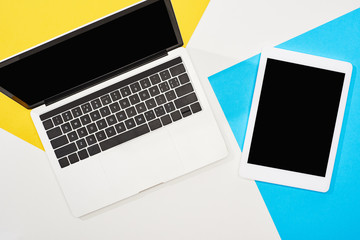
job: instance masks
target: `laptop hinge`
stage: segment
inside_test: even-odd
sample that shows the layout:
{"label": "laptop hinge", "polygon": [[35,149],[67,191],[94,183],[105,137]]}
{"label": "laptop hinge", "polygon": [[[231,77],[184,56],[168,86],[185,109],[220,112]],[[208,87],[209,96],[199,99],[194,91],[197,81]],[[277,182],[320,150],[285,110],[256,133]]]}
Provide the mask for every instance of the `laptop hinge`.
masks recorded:
{"label": "laptop hinge", "polygon": [[56,95],[52,97],[45,100],[44,99],[44,103],[47,107],[48,106],[58,101],[77,93],[98,84],[105,81],[113,78],[124,73],[132,70],[144,65],[161,58],[168,55],[168,53],[166,50],[159,52],[137,61],[129,65],[122,67],[111,72],[101,76],[89,81],[86,83],[68,90],[62,93]]}

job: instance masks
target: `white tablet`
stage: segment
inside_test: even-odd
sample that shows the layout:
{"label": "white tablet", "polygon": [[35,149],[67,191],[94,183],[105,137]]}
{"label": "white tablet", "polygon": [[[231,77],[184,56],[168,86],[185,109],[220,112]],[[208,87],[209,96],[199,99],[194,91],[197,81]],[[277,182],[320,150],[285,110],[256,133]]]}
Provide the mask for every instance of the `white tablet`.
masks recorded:
{"label": "white tablet", "polygon": [[241,176],[252,179],[322,192],[326,192],[329,188],[338,145],[352,71],[352,67],[350,63],[284,50],[274,48],[262,51],[255,87],[239,171]]}

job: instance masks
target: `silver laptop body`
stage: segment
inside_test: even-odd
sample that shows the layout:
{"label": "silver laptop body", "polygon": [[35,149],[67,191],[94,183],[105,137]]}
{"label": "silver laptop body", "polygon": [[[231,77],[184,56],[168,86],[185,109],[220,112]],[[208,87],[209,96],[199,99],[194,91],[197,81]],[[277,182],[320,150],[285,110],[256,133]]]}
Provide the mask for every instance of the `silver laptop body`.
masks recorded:
{"label": "silver laptop body", "polygon": [[[223,138],[215,120],[210,106],[186,50],[182,47],[182,41],[170,0],[151,0],[144,1],[95,21],[5,60],[0,63],[0,78],[11,79],[8,84],[0,81],[1,91],[26,107],[32,108],[31,115],[60,186],[73,215],[79,217],[187,173],[221,159],[228,154]],[[37,80],[38,73],[43,71],[47,74],[40,74],[42,90],[52,94],[44,99],[36,99],[39,94],[30,94],[23,91],[33,87],[40,91],[38,86],[33,86]],[[143,54],[150,46],[170,43],[165,49],[158,49],[139,59],[131,59],[133,55]],[[114,32],[123,49],[110,51],[115,40],[111,37]],[[62,89],[60,93],[51,93],[61,83],[77,85]],[[157,39],[149,32],[151,28],[165,40],[148,41],[145,37]],[[63,54],[62,63],[51,64],[52,59]],[[165,29],[170,27],[171,33],[156,30],[160,25]],[[164,16],[151,22],[147,16],[160,16]],[[98,45],[91,41],[94,35],[102,43]],[[36,67],[30,64],[38,60],[44,63]],[[99,65],[104,72],[95,73]],[[14,81],[27,82],[15,86]],[[126,62],[119,67],[115,63],[122,61]],[[133,45],[142,47],[132,50]],[[146,21],[149,25],[141,29]],[[64,47],[55,54],[58,47]],[[132,34],[136,34],[136,39],[132,39]]]}

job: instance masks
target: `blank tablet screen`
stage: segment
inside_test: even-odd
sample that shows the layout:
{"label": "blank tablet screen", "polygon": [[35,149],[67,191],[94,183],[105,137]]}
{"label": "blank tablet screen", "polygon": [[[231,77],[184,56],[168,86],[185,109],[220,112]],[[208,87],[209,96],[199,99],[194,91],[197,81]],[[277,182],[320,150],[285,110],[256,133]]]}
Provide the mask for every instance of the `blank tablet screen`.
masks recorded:
{"label": "blank tablet screen", "polygon": [[251,145],[249,153],[248,163],[302,173],[325,177],[331,145],[345,74],[327,70],[291,63],[272,59],[268,59],[265,71]]}

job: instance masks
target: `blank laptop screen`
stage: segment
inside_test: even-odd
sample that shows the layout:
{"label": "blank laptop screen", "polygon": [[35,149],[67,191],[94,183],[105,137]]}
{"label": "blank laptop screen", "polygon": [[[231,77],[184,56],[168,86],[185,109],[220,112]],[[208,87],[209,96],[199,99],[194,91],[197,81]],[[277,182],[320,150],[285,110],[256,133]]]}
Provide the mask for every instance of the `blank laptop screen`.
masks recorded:
{"label": "blank laptop screen", "polygon": [[20,60],[10,64],[0,67],[0,85],[2,89],[24,102],[29,106],[38,104],[49,98],[85,83],[135,62],[179,44],[179,39],[164,1],[146,2],[90,25],[79,31],[72,34],[76,35],[65,40],[59,39],[60,42],[49,47],[45,44],[40,51],[30,52],[29,56],[20,55]]}

